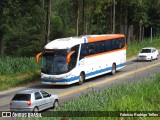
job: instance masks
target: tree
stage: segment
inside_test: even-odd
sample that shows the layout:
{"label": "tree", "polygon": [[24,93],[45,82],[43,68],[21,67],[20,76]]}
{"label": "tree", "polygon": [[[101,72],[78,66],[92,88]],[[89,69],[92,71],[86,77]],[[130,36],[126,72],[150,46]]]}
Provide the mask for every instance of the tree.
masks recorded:
{"label": "tree", "polygon": [[51,0],[47,0],[47,10],[46,14],[47,12],[46,21],[46,31],[45,44],[49,43],[49,41],[50,37],[49,39],[50,33],[50,26],[51,12]]}
{"label": "tree", "polygon": [[4,36],[6,28],[5,28],[7,25],[8,18],[7,20],[8,17],[6,15],[8,11],[7,6],[8,1],[4,0],[1,0],[0,3],[0,55],[3,55],[4,53],[5,42],[4,44],[5,40],[4,42]]}
{"label": "tree", "polygon": [[50,38],[53,40],[57,38],[59,38],[63,36],[64,36],[64,32],[63,27],[64,29],[63,23],[61,17],[57,16],[52,16],[51,19],[51,31]]}
{"label": "tree", "polygon": [[[41,7],[42,3],[39,1],[24,1],[26,2],[19,0],[10,0],[9,4],[8,2],[7,4],[8,11],[6,14],[6,15],[8,18],[8,20],[6,24],[6,31],[4,35],[4,38],[6,42],[6,48],[5,52],[9,55],[15,55],[19,56],[21,55],[26,56],[30,56],[37,53],[37,51],[40,51],[44,45],[44,26],[45,20],[44,18],[45,14],[43,9],[41,9]],[[9,6],[11,7],[8,8],[8,5]]]}
{"label": "tree", "polygon": [[148,7],[146,1],[147,0],[135,0],[133,1],[132,2],[131,0],[130,5],[133,9],[133,17],[132,15],[133,19],[132,18],[133,22],[135,22],[138,26],[139,24],[139,41],[142,41],[142,27],[143,25],[147,25],[148,21],[148,14],[147,16]]}

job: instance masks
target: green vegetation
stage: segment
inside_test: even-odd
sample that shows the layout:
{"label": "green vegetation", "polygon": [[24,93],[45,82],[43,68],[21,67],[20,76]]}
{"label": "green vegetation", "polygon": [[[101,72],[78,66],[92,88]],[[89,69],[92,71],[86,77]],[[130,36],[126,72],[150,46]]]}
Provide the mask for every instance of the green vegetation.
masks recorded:
{"label": "green vegetation", "polygon": [[[104,90],[96,91],[92,91],[84,94],[78,98],[70,101],[56,109],[56,111],[159,111],[160,105],[159,106],[160,100],[159,98],[160,94],[160,90],[159,92],[160,86],[160,74],[156,74],[158,75],[153,76],[149,79],[141,80],[138,82],[126,83],[115,85],[112,86]],[[88,120],[104,120],[107,118],[102,117],[96,118],[98,117],[82,118],[83,117],[77,118],[73,117],[75,118],[70,117],[69,120],[83,120],[81,119]],[[112,118],[111,117],[106,119],[114,119],[113,120],[117,119],[126,120],[135,119],[135,117],[133,118],[118,117],[116,118],[114,117]],[[139,116],[139,119],[155,119],[154,117],[145,118],[141,117],[141,118]],[[53,117],[54,115],[54,111],[52,115]],[[46,115],[47,117],[47,112]],[[52,119],[54,118],[49,118]]]}
{"label": "green vegetation", "polygon": [[21,74],[29,72],[34,72],[39,68],[39,64],[37,64],[35,63],[35,59],[30,57],[15,57],[1,56],[0,59],[0,64],[1,68],[0,71],[0,75],[14,75],[18,73]]}
{"label": "green vegetation", "polygon": [[132,43],[127,45],[127,57],[128,59],[136,56],[139,51],[144,47],[154,47],[158,49],[160,49],[160,37],[155,37],[152,41],[151,43],[151,39],[144,39],[144,41],[143,42],[139,42],[135,41]]}
{"label": "green vegetation", "polygon": [[40,70],[39,72],[40,64],[35,64],[35,59],[30,57],[29,58],[25,57],[15,57],[1,56],[0,59],[0,82],[1,86],[0,87],[0,91],[8,89],[12,87],[16,87],[23,84],[28,83],[32,81],[39,80],[40,76]]}
{"label": "green vegetation", "polygon": [[[159,35],[160,31],[160,4],[159,0],[97,0],[38,0],[34,1],[11,0],[0,0],[0,55],[25,56],[32,56],[41,51],[46,43],[46,35],[47,15],[49,7],[49,2],[51,1],[50,28],[50,32],[49,39],[52,40],[58,38],[76,36],[82,35],[97,34],[122,33],[126,36],[128,43],[132,43],[135,39],[141,43],[142,36],[146,37],[150,37],[150,31],[152,26],[153,30],[153,36]],[[115,16],[115,23],[114,21],[113,16]],[[114,10],[114,4],[115,6],[115,13]],[[113,28],[115,28],[115,32],[114,32]],[[144,34],[142,33],[144,29]]]}

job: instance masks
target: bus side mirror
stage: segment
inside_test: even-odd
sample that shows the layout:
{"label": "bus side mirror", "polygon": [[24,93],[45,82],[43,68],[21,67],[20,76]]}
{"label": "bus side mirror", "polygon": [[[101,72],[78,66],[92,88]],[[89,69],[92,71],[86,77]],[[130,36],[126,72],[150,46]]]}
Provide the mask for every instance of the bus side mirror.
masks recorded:
{"label": "bus side mirror", "polygon": [[76,51],[73,51],[69,52],[66,58],[66,62],[69,63],[70,61],[71,55]]}
{"label": "bus side mirror", "polygon": [[42,52],[41,52],[37,54],[36,57],[36,63],[38,63],[39,59],[39,58],[42,54]]}

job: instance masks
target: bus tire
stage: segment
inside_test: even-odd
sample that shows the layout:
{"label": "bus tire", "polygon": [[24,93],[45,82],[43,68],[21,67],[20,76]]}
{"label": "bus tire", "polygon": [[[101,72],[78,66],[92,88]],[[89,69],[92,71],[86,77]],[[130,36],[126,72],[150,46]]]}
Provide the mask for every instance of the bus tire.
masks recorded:
{"label": "bus tire", "polygon": [[82,73],[80,75],[78,84],[81,85],[82,85],[85,80],[85,75],[86,74]]}
{"label": "bus tire", "polygon": [[114,62],[112,65],[111,75],[114,75],[116,72],[116,64]]}

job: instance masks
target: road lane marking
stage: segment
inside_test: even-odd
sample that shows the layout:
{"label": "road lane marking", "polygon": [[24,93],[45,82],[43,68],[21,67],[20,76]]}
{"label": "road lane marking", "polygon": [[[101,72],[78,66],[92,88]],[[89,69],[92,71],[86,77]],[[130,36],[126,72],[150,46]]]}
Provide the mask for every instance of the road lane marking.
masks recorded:
{"label": "road lane marking", "polygon": [[88,88],[91,88],[95,86],[101,85],[101,84],[116,80],[125,76],[133,74],[147,69],[151,68],[155,66],[160,65],[160,62],[158,62],[158,63],[150,65],[151,66],[147,66],[136,70],[125,73],[121,75],[106,79],[105,80],[94,83],[92,83],[89,85],[78,88],[77,89],[66,92],[65,93],[57,94],[59,97],[64,97],[71,94],[78,92],[79,92]]}

